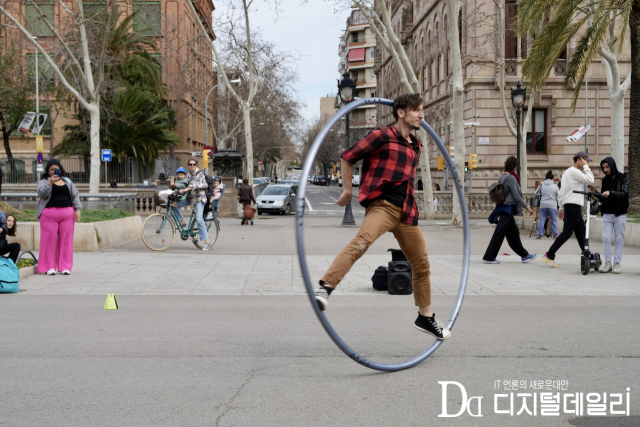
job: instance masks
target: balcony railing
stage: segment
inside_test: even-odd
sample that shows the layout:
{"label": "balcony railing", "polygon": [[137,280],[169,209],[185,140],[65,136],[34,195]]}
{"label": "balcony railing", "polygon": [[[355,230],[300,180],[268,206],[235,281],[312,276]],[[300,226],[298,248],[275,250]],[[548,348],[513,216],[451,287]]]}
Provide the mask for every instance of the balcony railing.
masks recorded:
{"label": "balcony railing", "polygon": [[[470,218],[488,218],[491,213],[495,208],[496,205],[490,199],[489,194],[486,190],[475,192],[465,192],[465,196],[469,212]],[[445,217],[452,214],[453,204],[453,191],[438,191],[433,193],[434,197],[437,201],[436,215],[439,217]],[[416,202],[420,213],[420,218],[425,218],[425,214],[422,210],[424,195],[424,191],[415,191]],[[523,193],[523,199],[530,205],[534,197],[534,193]]]}

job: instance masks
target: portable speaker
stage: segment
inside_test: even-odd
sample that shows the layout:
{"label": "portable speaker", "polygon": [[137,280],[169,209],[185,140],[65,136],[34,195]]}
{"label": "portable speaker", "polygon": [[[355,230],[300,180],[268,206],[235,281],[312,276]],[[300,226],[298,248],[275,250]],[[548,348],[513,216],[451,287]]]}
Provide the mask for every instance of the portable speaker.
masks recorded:
{"label": "portable speaker", "polygon": [[398,295],[407,295],[412,294],[412,272],[411,267],[401,250],[389,249],[388,251],[392,252],[392,260],[388,265],[388,290],[389,294]]}

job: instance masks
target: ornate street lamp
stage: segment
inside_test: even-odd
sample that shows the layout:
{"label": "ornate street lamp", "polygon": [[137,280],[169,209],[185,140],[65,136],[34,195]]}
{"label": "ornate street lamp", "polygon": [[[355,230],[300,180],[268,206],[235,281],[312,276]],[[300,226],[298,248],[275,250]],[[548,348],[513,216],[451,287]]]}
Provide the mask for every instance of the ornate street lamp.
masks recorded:
{"label": "ornate street lamp", "polygon": [[[349,73],[345,72],[341,81],[338,81],[338,94],[343,104],[346,105],[354,100],[356,84],[350,77]],[[352,213],[351,202],[346,206],[343,218],[342,225],[355,225],[355,221]],[[350,148],[349,125],[349,113],[346,114],[345,129],[345,150]]]}
{"label": "ornate street lamp", "polygon": [[522,88],[520,83],[518,81],[516,89],[511,88],[511,95],[512,105],[516,108],[517,128],[517,161],[518,159],[517,172],[518,176],[520,176],[520,151],[521,153],[520,144],[521,135],[520,128],[520,123],[521,109],[524,105],[526,98],[526,88]]}

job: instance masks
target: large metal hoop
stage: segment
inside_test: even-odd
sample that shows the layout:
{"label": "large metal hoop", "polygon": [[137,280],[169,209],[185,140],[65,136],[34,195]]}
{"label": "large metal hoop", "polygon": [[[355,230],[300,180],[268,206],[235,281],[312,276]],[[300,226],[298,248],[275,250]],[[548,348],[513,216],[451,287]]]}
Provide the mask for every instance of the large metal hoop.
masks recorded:
{"label": "large metal hoop", "polygon": [[[428,349],[416,357],[403,363],[393,364],[382,364],[368,360],[350,348],[339,336],[334,330],[325,315],[320,309],[314,296],[314,289],[309,274],[305,255],[303,229],[303,216],[305,204],[305,193],[312,165],[319,149],[331,128],[345,115],[355,109],[364,105],[377,104],[392,106],[393,102],[387,99],[379,98],[358,99],[344,107],[331,118],[320,131],[313,143],[305,162],[296,201],[296,233],[299,263],[308,295],[312,306],[320,322],[330,337],[345,354],[358,363],[364,366],[375,370],[392,372],[411,368],[429,357],[442,344],[442,340],[435,340]],[[461,276],[457,299],[446,327],[451,330],[459,313],[466,289],[469,271],[470,253],[470,232],[467,206],[463,187],[452,160],[442,141],[433,129],[423,119],[421,126],[433,140],[444,158],[455,184],[455,189],[461,204],[461,211],[463,222],[463,259]]]}

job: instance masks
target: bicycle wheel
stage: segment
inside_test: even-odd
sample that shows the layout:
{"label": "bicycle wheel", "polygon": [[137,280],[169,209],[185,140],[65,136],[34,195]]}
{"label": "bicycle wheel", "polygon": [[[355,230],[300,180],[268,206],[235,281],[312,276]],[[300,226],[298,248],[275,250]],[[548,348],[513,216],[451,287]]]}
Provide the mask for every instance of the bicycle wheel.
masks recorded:
{"label": "bicycle wheel", "polygon": [[142,229],[142,240],[149,249],[156,251],[161,251],[167,249],[173,242],[176,233],[174,224],[170,219],[166,218],[164,214],[156,213],[147,218],[143,224]]}
{"label": "bicycle wheel", "polygon": [[[217,240],[220,228],[218,220],[205,220],[205,224],[207,229],[210,245],[213,246]],[[192,242],[198,249],[203,249],[204,243],[199,240],[197,223],[194,222],[192,234]]]}

